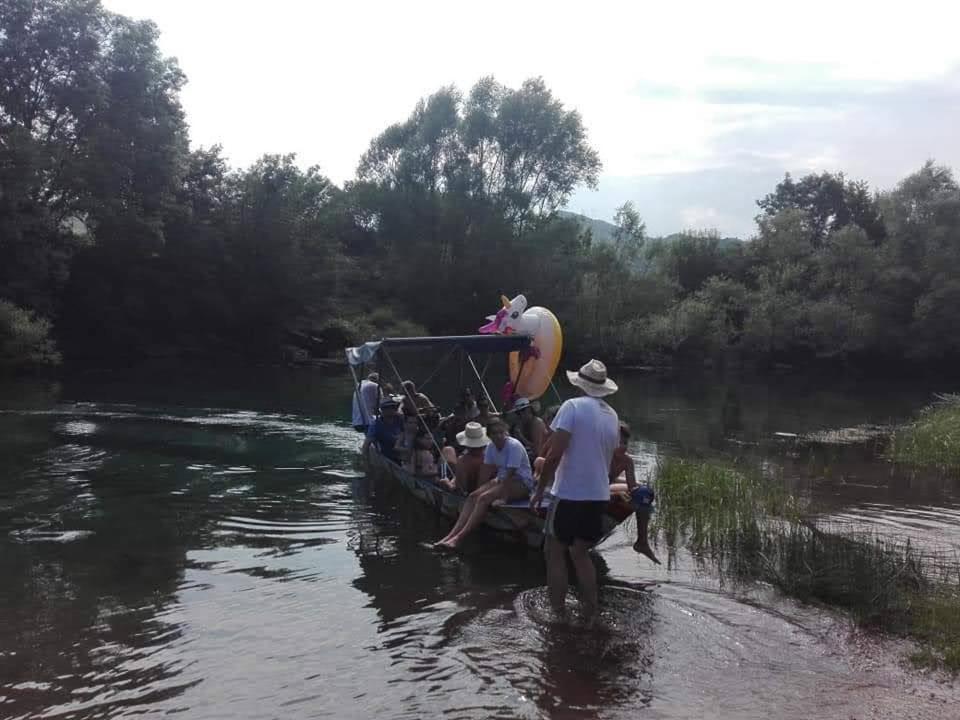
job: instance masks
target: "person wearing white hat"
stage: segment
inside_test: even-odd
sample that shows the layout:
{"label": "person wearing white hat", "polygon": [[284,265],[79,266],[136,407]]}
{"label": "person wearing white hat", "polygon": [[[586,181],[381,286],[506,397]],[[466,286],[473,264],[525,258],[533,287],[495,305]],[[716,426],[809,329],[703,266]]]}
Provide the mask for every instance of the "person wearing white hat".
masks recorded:
{"label": "person wearing white hat", "polygon": [[449,446],[444,447],[442,451],[445,459],[450,467],[454,468],[455,475],[454,482],[457,489],[467,494],[475,490],[480,483],[480,476],[484,463],[484,451],[491,442],[485,427],[475,422],[468,422],[463,430],[455,435],[457,445],[464,448],[463,452],[458,456],[453,448]]}
{"label": "person wearing white hat", "polygon": [[581,391],[581,396],[564,402],[551,423],[552,432],[549,451],[530,503],[531,510],[538,509],[546,487],[553,480],[551,492],[555,499],[548,512],[545,527],[545,550],[551,605],[562,615],[569,581],[565,556],[569,553],[577,576],[585,615],[592,620],[598,609],[597,574],[589,555],[589,549],[601,539],[603,531],[603,516],[610,498],[609,473],[615,450],[619,444],[619,419],[615,410],[603,399],[619,390],[617,384],[609,378],[605,364],[594,358],[577,371],[567,372],[569,382]]}

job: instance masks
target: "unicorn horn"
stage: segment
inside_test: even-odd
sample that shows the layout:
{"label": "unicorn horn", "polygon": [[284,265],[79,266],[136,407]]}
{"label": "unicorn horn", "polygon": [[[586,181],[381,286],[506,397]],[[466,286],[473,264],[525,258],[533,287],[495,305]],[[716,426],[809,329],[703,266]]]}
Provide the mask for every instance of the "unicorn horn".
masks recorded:
{"label": "unicorn horn", "polygon": [[506,295],[501,295],[501,301],[503,308],[509,308],[511,303],[510,299],[505,296]]}

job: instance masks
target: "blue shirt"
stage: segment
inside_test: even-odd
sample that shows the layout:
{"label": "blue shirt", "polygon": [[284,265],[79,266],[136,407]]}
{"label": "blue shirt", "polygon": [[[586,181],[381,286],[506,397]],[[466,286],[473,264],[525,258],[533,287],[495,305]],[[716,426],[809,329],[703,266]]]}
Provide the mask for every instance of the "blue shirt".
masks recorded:
{"label": "blue shirt", "polygon": [[498,480],[503,480],[512,468],[515,472],[515,477],[523,483],[531,492],[534,487],[532,472],[528,454],[522,443],[509,435],[502,450],[497,449],[496,445],[492,442],[486,446],[484,457],[484,464],[496,466]]}
{"label": "blue shirt", "polygon": [[392,461],[399,463],[399,458],[396,452],[396,443],[403,431],[403,418],[398,414],[390,421],[381,416],[375,418],[368,428],[366,437],[376,444],[382,455]]}

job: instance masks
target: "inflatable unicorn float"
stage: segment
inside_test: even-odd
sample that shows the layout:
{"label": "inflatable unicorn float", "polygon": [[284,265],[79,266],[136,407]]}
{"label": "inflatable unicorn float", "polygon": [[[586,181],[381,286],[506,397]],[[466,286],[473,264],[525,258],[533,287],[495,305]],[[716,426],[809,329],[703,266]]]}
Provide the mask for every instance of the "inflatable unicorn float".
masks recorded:
{"label": "inflatable unicorn float", "polygon": [[531,400],[539,398],[549,387],[559,362],[562,349],[562,332],[558,320],[550,310],[540,306],[527,307],[527,299],[521,294],[511,299],[501,295],[502,307],[496,314],[487,318],[489,322],[478,330],[482,334],[521,334],[531,337],[531,346],[527,351],[510,353],[509,360],[510,381],[505,389],[505,404],[510,405],[515,397],[524,397]]}

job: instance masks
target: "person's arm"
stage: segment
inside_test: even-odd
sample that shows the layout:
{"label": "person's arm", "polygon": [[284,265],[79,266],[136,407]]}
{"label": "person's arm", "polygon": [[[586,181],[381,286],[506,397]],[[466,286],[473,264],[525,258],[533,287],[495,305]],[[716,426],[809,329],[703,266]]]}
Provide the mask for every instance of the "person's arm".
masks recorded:
{"label": "person's arm", "polygon": [[556,430],[551,436],[550,449],[545,461],[535,490],[530,499],[530,507],[533,511],[538,508],[546,487],[553,482],[556,470],[565,452],[569,446],[571,434],[565,430]]}
{"label": "person's arm", "polygon": [[632,492],[637,486],[634,460],[630,455],[625,453],[623,458],[625,465],[625,474],[628,491]]}

